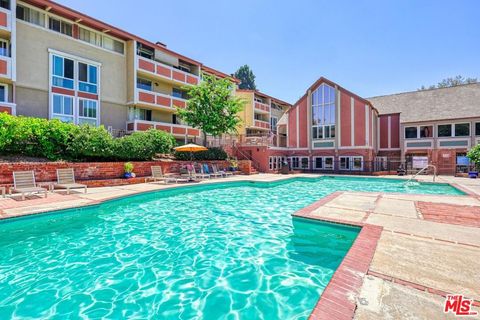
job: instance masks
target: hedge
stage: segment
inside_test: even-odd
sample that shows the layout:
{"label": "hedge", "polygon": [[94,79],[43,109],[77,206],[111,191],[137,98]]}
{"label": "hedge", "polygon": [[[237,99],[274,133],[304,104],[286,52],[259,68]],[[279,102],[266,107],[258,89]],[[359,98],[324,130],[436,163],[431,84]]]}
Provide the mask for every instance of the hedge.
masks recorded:
{"label": "hedge", "polygon": [[90,160],[150,160],[158,153],[170,153],[175,143],[174,137],[168,133],[153,129],[143,132],[137,132],[121,138],[113,138],[103,126],[97,127],[86,125],[76,125],[62,122],[56,119],[52,120],[9,115],[5,113],[0,113],[0,154],[9,155],[19,155],[44,158],[51,160],[85,161]]}
{"label": "hedge", "polygon": [[227,154],[222,148],[212,147],[205,151],[196,152],[191,154],[190,152],[176,152],[174,153],[175,159],[180,160],[191,160],[193,156],[193,160],[201,161],[210,160],[226,160],[228,156]]}

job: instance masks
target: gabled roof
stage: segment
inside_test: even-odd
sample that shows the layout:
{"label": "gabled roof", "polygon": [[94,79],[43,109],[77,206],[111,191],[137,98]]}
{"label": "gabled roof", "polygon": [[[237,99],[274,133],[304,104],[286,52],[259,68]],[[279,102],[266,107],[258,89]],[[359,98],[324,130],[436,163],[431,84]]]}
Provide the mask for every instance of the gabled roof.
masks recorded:
{"label": "gabled roof", "polygon": [[368,98],[369,101],[379,110],[380,114],[400,113],[400,122],[413,122],[441,120],[480,117],[480,83],[475,83],[446,88],[401,93]]}
{"label": "gabled roof", "polygon": [[294,104],[294,105],[298,104],[301,100],[307,96],[309,91],[315,89],[323,83],[325,83],[333,87],[335,87],[339,90],[359,100],[375,109],[375,108],[371,103],[371,102],[366,99],[361,97],[354,93],[348,90],[334,82],[322,76],[316,81],[307,89],[305,94],[298,99]]}

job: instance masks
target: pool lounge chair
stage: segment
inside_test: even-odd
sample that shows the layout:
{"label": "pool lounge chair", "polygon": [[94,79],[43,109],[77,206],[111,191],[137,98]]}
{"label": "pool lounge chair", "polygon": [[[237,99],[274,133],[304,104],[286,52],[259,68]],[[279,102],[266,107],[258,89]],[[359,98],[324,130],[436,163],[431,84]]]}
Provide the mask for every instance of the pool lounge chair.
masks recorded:
{"label": "pool lounge chair", "polygon": [[48,189],[37,187],[35,180],[34,171],[18,171],[13,173],[14,187],[9,189],[9,194],[16,193],[21,193],[22,200],[25,200],[25,194],[45,193],[45,198],[47,198]]}
{"label": "pool lounge chair", "polygon": [[70,190],[73,189],[84,189],[84,193],[87,193],[87,186],[83,184],[76,183],[75,180],[74,172],[73,168],[67,168],[63,169],[57,169],[57,184],[54,185],[54,188],[65,189],[67,190],[67,194],[70,194]]}
{"label": "pool lounge chair", "polygon": [[145,182],[151,181],[155,182],[160,181],[164,181],[166,185],[167,183],[168,185],[168,181],[175,181],[173,182],[177,183],[180,181],[184,182],[188,182],[188,179],[173,175],[174,174],[163,174],[163,171],[161,166],[151,166],[152,177],[147,177],[145,178]]}
{"label": "pool lounge chair", "polygon": [[197,173],[194,165],[188,164],[186,167],[188,174],[187,174],[190,179],[193,180],[206,179],[210,178],[210,176],[209,174],[201,173]]}
{"label": "pool lounge chair", "polygon": [[203,164],[201,165],[202,169],[202,172],[206,174],[208,174],[212,177],[223,177],[223,175],[221,173],[215,172],[212,165],[212,172],[210,172],[208,165],[209,164]]}
{"label": "pool lounge chair", "polygon": [[228,171],[222,170],[224,169],[220,170],[219,170],[216,164],[212,164],[212,166],[213,172],[219,174],[224,177],[231,176],[233,176],[233,173]]}

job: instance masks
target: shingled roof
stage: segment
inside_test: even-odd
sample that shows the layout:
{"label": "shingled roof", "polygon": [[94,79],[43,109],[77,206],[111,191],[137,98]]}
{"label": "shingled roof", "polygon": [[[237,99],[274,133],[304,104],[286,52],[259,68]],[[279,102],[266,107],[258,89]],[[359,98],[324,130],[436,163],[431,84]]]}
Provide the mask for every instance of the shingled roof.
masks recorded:
{"label": "shingled roof", "polygon": [[475,83],[446,88],[410,92],[367,98],[379,112],[380,114],[401,113],[400,120],[402,123],[409,122],[441,120],[480,117],[480,83]]}

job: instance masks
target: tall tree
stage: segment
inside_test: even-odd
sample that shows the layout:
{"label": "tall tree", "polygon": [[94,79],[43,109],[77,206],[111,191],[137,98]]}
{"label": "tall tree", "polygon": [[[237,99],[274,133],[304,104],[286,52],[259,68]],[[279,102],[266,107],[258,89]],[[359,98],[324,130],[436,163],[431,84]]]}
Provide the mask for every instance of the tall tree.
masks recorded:
{"label": "tall tree", "polygon": [[460,75],[459,75],[455,77],[451,77],[441,80],[437,85],[423,86],[422,87],[417,90],[419,91],[432,89],[443,88],[452,87],[465,84],[477,83],[478,82],[477,78],[466,78]]}
{"label": "tall tree", "polygon": [[204,74],[202,82],[198,85],[185,88],[188,94],[189,98],[185,108],[177,108],[179,117],[191,126],[201,129],[204,137],[204,145],[206,145],[206,138],[207,134],[215,136],[219,136],[226,133],[236,133],[237,127],[241,121],[238,114],[243,108],[244,101],[233,95],[233,83],[227,79],[219,79],[213,76]]}
{"label": "tall tree", "polygon": [[242,89],[256,90],[255,77],[255,76],[252,71],[248,65],[243,65],[235,72],[234,76],[241,81],[239,88]]}

